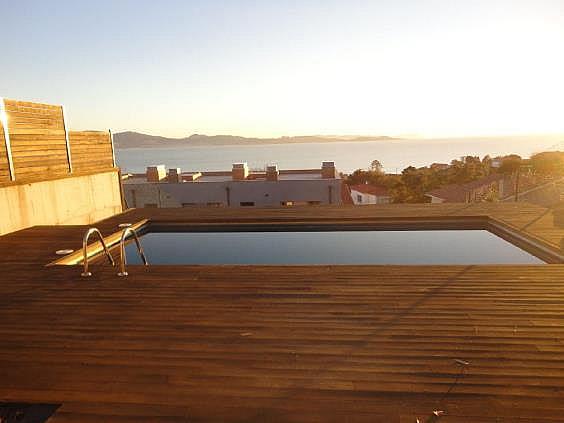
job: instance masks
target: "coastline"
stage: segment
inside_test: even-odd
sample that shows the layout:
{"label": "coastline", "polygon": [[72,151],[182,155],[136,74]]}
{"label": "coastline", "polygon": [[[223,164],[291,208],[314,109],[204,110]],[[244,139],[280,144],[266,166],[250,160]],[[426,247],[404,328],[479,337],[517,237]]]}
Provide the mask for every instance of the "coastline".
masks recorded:
{"label": "coastline", "polygon": [[179,138],[169,138],[149,135],[139,134],[140,138],[150,138],[155,139],[132,145],[131,140],[119,142],[120,132],[114,135],[114,147],[121,150],[132,149],[156,149],[227,146],[231,147],[240,146],[298,145],[314,144],[359,143],[392,142],[398,141],[405,142],[431,143],[476,141],[480,142],[489,141],[495,142],[527,140],[534,142],[552,140],[555,144],[552,149],[560,145],[564,150],[564,134],[509,135],[483,136],[419,138],[384,137],[344,137],[326,138],[313,136],[277,138],[254,138],[234,137],[230,140],[218,140],[221,136],[205,136],[201,139]]}

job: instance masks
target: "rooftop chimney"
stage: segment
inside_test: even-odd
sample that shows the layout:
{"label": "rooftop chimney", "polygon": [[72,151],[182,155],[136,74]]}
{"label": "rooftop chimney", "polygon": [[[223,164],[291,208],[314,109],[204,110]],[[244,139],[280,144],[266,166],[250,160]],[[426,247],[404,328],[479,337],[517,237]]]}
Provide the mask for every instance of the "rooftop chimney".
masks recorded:
{"label": "rooftop chimney", "polygon": [[248,166],[246,162],[242,163],[234,163],[232,166],[232,179],[235,180],[246,180],[249,174],[249,171]]}
{"label": "rooftop chimney", "polygon": [[158,165],[154,166],[150,166],[146,168],[146,174],[147,182],[160,182],[166,178],[166,170],[165,165]]}
{"label": "rooftop chimney", "polygon": [[279,172],[277,166],[278,165],[270,165],[266,167],[266,180],[269,181],[278,181],[279,177]]}
{"label": "rooftop chimney", "polygon": [[180,168],[170,168],[168,172],[168,182],[171,183],[179,183],[183,182],[183,181]]}
{"label": "rooftop chimney", "polygon": [[323,162],[322,163],[321,174],[323,179],[335,179],[336,177],[336,172],[335,163],[333,162],[325,161]]}

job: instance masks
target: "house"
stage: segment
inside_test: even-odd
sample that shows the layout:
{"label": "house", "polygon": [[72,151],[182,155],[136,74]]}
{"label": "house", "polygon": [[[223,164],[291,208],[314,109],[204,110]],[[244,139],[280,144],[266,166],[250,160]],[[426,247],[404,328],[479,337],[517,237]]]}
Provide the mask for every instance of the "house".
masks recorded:
{"label": "house", "polygon": [[491,160],[491,162],[490,166],[493,168],[497,169],[501,167],[503,160],[502,158],[495,158]]}
{"label": "house", "polygon": [[182,172],[177,168],[169,169],[168,174],[164,165],[149,166],[145,174],[128,175],[123,181],[125,198],[129,207],[169,208],[177,207],[261,207],[311,205],[342,205],[341,186],[342,182],[333,162],[323,162],[321,168],[315,169],[279,170],[276,165],[267,166],[264,171],[251,171],[246,163],[234,163],[230,171],[203,172]]}
{"label": "house", "polygon": [[362,184],[358,185],[354,185],[350,187],[351,194],[352,200],[355,205],[384,204],[391,203],[391,197],[389,193],[387,188],[383,186],[378,186],[366,184]]}
{"label": "house", "polygon": [[434,170],[445,170],[449,168],[450,166],[449,164],[445,163],[434,163],[430,165],[430,168]]}
{"label": "house", "polygon": [[504,175],[498,174],[494,174],[483,178],[463,184],[450,184],[424,194],[431,199],[431,203],[467,203],[476,202],[499,199],[505,197],[511,189],[511,183]]}

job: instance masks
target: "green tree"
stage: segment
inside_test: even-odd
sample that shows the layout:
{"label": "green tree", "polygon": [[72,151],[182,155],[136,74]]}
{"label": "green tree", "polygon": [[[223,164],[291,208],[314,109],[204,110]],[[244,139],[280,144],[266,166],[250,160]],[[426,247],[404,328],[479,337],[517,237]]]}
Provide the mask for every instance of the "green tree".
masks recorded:
{"label": "green tree", "polygon": [[535,173],[540,175],[547,176],[559,177],[564,175],[564,152],[554,151],[556,152],[544,152],[533,155],[530,160],[530,163]]}
{"label": "green tree", "polygon": [[[487,176],[491,171],[491,159],[488,155],[481,159],[476,156],[467,156],[462,158],[452,160],[449,168],[427,167],[416,168],[411,166],[404,169],[400,175],[389,175],[379,171],[378,161],[371,166],[371,170],[364,170],[358,169],[346,178],[346,182],[350,185],[365,184],[384,186],[388,188],[394,203],[416,203],[429,202],[430,200],[425,194],[433,189],[450,184],[461,184]],[[491,195],[487,196],[489,201],[495,201],[495,196],[493,192]],[[521,160],[519,156],[506,156],[508,160],[517,158]]]}
{"label": "green tree", "polygon": [[501,173],[506,175],[513,174],[518,170],[522,163],[522,158],[518,155],[509,155],[501,158],[502,162],[498,170],[500,174]]}
{"label": "green tree", "polygon": [[383,167],[379,160],[373,160],[371,163],[371,170],[374,172],[383,173]]}

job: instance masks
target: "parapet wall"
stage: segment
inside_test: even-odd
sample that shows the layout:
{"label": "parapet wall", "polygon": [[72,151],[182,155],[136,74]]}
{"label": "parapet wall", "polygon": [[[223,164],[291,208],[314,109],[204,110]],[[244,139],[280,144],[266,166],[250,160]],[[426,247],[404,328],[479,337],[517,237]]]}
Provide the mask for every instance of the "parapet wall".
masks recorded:
{"label": "parapet wall", "polygon": [[114,215],[122,211],[121,197],[119,185],[119,173],[117,169],[105,172],[73,176],[24,184],[16,184],[0,187],[0,236],[5,234],[29,227],[39,225],[89,224]]}

